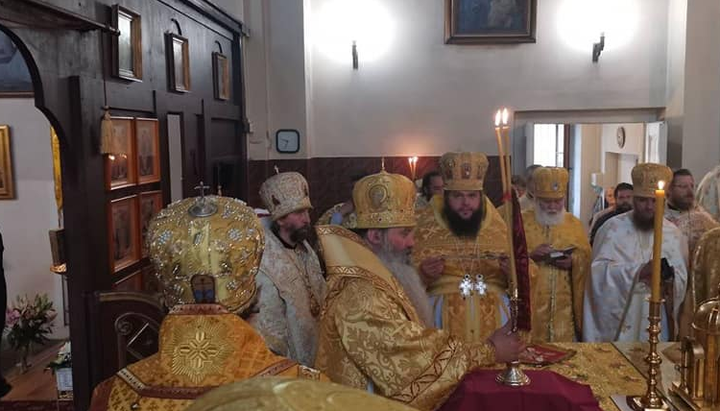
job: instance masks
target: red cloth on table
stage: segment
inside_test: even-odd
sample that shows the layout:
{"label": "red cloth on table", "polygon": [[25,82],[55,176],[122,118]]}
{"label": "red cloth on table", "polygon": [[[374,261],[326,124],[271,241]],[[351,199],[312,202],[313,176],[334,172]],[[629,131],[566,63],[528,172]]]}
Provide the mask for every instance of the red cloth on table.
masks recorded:
{"label": "red cloth on table", "polygon": [[531,380],[529,385],[522,387],[510,387],[497,383],[495,379],[500,370],[476,370],[466,375],[453,393],[439,410],[444,411],[523,410],[532,411],[552,411],[575,410],[581,411],[600,410],[599,403],[594,397],[590,387],[570,380],[552,371],[540,370],[524,370]]}

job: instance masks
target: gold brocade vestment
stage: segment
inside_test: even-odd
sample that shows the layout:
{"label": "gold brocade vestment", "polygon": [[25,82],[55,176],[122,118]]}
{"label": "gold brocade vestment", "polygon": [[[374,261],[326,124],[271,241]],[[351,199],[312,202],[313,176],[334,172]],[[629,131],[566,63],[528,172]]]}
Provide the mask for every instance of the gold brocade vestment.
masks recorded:
{"label": "gold brocade vestment", "polygon": [[317,230],[328,275],[328,292],[320,324],[320,332],[316,366],[337,383],[360,389],[372,388],[375,393],[422,410],[435,410],[452,392],[465,373],[480,365],[494,363],[494,348],[488,344],[463,344],[445,331],[427,328],[422,325],[414,308],[400,285],[359,236],[339,226],[318,226]]}
{"label": "gold brocade vestment", "polygon": [[274,354],[268,350],[261,336],[247,323],[221,306],[213,304],[177,305],[164,320],[160,330],[159,352],[128,366],[96,387],[90,407],[91,411],[117,411],[138,410],[179,411],[186,409],[194,399],[219,386],[233,382],[255,377],[276,376],[300,377],[327,380],[319,372]]}
{"label": "gold brocade vestment", "polygon": [[566,213],[564,221],[556,226],[542,226],[537,222],[534,209],[522,213],[528,251],[531,252],[541,244],[548,244],[554,249],[560,250],[570,247],[576,247],[572,253],[572,270],[564,270],[543,262],[538,264],[531,278],[532,332],[532,340],[536,342],[572,342],[574,338],[580,334],[581,326],[585,280],[590,271],[591,251],[587,236],[581,222],[571,214]]}
{"label": "gold brocade vestment", "polygon": [[[450,231],[443,213],[443,196],[436,196],[432,198],[431,206],[419,212],[412,258],[417,268],[425,258],[444,256],[445,266],[442,276],[429,287],[428,292],[434,305],[433,310],[436,325],[463,339],[467,342],[478,342],[485,341],[493,331],[500,327],[509,316],[506,300],[507,280],[499,265],[499,257],[508,255],[508,243],[506,225],[488,198],[483,195],[485,212],[478,235],[475,239],[460,238]],[[464,299],[460,293],[460,284],[467,273],[474,282],[477,275],[482,275],[487,286],[487,292],[483,297],[476,294]]]}

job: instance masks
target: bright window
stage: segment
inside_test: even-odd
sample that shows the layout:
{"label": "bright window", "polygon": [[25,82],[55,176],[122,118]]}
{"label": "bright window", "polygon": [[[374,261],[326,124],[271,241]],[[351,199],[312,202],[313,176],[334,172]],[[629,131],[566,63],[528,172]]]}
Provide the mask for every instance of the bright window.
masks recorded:
{"label": "bright window", "polygon": [[563,124],[534,124],[533,163],[549,167],[564,167],[564,141],[565,137]]}

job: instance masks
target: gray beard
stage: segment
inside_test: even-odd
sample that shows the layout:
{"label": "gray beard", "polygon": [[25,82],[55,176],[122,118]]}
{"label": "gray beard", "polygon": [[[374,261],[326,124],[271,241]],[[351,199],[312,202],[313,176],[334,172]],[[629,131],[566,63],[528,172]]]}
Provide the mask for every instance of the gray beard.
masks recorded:
{"label": "gray beard", "polygon": [[552,215],[541,210],[538,204],[536,204],[534,209],[535,211],[535,216],[536,220],[540,225],[545,226],[555,226],[560,224],[564,221],[565,217],[566,210],[561,210],[558,214]]}
{"label": "gray beard", "polygon": [[434,324],[431,305],[424,285],[415,268],[410,264],[409,255],[394,253],[389,250],[383,250],[377,254],[379,258],[388,270],[392,273],[394,277],[400,284],[413,305],[423,324],[427,327],[433,327]]}

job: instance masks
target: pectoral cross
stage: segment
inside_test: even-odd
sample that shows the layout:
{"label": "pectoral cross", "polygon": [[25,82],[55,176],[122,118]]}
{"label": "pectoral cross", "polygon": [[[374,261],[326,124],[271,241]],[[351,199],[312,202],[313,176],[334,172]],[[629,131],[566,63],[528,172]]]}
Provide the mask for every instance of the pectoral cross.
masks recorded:
{"label": "pectoral cross", "polygon": [[469,274],[465,274],[463,278],[459,284],[460,294],[465,298],[471,296],[475,293],[480,296],[484,296],[487,292],[487,283],[486,283],[483,275],[476,275],[474,282]]}

